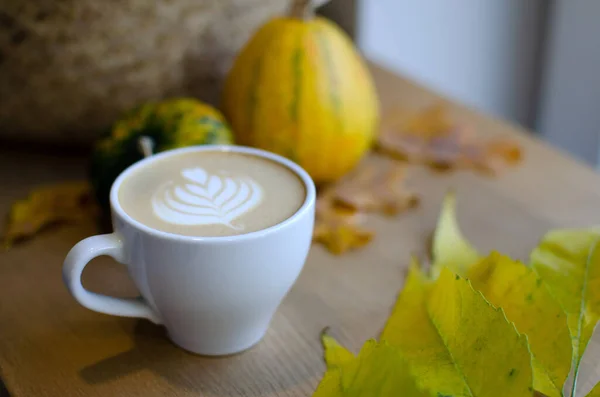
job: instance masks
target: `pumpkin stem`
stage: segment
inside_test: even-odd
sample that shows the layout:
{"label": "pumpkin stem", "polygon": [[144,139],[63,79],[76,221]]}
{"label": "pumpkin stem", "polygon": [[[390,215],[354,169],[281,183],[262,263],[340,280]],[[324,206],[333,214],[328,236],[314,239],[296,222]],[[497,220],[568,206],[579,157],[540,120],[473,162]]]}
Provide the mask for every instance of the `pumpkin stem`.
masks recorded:
{"label": "pumpkin stem", "polygon": [[330,0],[293,0],[291,9],[289,14],[291,17],[303,20],[311,20],[315,15],[315,9],[328,2]]}
{"label": "pumpkin stem", "polygon": [[138,148],[145,158],[152,156],[154,153],[153,154],[155,144],[153,139],[147,136],[142,136],[138,138]]}

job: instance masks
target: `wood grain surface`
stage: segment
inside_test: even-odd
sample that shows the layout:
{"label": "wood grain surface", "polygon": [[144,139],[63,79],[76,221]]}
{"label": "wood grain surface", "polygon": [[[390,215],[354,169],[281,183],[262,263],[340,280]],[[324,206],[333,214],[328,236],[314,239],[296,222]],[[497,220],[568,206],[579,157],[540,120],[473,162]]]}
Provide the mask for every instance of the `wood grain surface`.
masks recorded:
{"label": "wood grain surface", "polygon": [[[144,396],[307,396],[313,392],[324,369],[319,334],[325,327],[345,345],[356,351],[366,339],[378,335],[401,287],[410,253],[424,255],[428,237],[434,227],[443,195],[451,186],[458,194],[458,214],[465,233],[482,251],[497,249],[522,259],[549,228],[595,224],[600,223],[600,179],[593,170],[535,140],[528,132],[457,105],[450,104],[453,115],[473,124],[482,134],[511,136],[519,140],[525,148],[525,161],[521,167],[505,172],[499,179],[489,179],[467,172],[439,175],[418,167],[412,172],[410,183],[421,193],[422,203],[418,209],[394,218],[372,217],[370,221],[378,236],[366,249],[338,257],[332,256],[319,246],[313,247],[300,278],[279,309],[264,340],[251,350],[230,357],[206,358],[186,353],[169,342],[161,328],[144,321],[107,316],[87,310],[76,303],[61,282],[61,266],[66,253],[77,241],[98,232],[93,223],[51,230],[0,255],[0,375],[13,397],[76,396]],[[0,152],[0,212],[5,213],[12,201],[25,195],[34,185],[85,177],[84,156],[6,151]],[[415,107],[424,106],[440,97],[380,68],[372,66],[384,109],[398,104]],[[123,267],[110,259],[99,258],[89,266],[84,275],[84,285],[90,289],[120,296],[133,296],[136,292]]]}

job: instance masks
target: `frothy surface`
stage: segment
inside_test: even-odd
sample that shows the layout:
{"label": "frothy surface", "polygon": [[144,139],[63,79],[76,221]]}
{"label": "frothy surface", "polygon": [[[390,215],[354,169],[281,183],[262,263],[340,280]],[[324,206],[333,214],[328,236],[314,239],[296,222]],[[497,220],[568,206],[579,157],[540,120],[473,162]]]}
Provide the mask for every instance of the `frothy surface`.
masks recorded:
{"label": "frothy surface", "polygon": [[136,170],[123,181],[118,192],[118,199],[125,212],[137,221],[157,230],[189,236],[225,236],[242,234],[264,229],[277,224],[292,216],[301,207],[306,195],[304,184],[291,170],[270,160],[249,154],[216,151],[212,152],[190,152],[159,159]]}

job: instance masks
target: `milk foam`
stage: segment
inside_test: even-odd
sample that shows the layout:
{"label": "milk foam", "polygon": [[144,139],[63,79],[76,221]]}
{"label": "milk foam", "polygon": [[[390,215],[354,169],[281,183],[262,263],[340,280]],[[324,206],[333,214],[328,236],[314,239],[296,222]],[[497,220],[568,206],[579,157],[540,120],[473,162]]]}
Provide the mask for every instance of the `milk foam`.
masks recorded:
{"label": "milk foam", "polygon": [[196,167],[182,170],[181,175],[186,182],[181,184],[170,181],[160,187],[152,198],[152,208],[155,215],[166,222],[178,225],[203,225],[222,224],[237,230],[243,229],[243,225],[231,225],[234,220],[250,211],[263,201],[263,189],[252,179],[245,177],[240,178],[224,177],[210,174],[202,168]]}

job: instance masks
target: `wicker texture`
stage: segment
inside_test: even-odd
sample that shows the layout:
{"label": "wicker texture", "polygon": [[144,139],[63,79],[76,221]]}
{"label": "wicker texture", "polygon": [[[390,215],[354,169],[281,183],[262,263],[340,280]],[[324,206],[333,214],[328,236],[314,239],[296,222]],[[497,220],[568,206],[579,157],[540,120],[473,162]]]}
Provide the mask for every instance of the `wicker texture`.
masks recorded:
{"label": "wicker texture", "polygon": [[220,84],[236,53],[258,26],[271,17],[284,12],[289,4],[287,0],[8,0],[0,2],[0,139],[33,142],[49,142],[74,145],[89,144],[125,110],[144,101],[179,95],[193,95],[213,104],[217,103]]}

